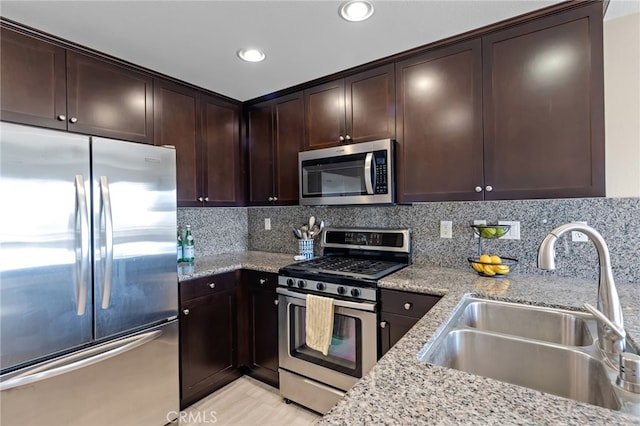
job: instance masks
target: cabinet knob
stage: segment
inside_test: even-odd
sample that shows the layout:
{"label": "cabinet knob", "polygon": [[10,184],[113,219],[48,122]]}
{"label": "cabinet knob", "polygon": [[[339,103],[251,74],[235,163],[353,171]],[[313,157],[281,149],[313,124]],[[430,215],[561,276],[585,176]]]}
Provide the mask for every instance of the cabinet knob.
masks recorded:
{"label": "cabinet knob", "polygon": [[344,142],[345,140],[345,139],[342,135],[340,136],[339,137],[339,142]]}
{"label": "cabinet knob", "polygon": [[493,187],[489,185],[485,187],[485,189],[488,193],[489,192],[493,191]]}
{"label": "cabinet knob", "polygon": [[273,199],[273,201],[278,201],[278,197],[274,196]]}
{"label": "cabinet knob", "polygon": [[212,289],[213,289],[217,286],[216,285],[213,281],[212,283],[209,283],[208,286]]}
{"label": "cabinet knob", "polygon": [[381,321],[379,325],[380,325],[380,327],[384,329],[385,327],[386,329],[387,323],[386,321]]}
{"label": "cabinet knob", "polygon": [[276,307],[279,303],[278,299],[275,299],[274,301],[274,305],[276,305]]}
{"label": "cabinet knob", "polygon": [[404,304],[404,309],[406,310],[410,310],[412,306],[412,303],[408,302]]}
{"label": "cabinet knob", "polygon": [[75,117],[72,117],[68,120],[72,123],[75,123],[79,120]]}
{"label": "cabinet knob", "polygon": [[209,199],[207,195],[205,198],[204,196],[204,201],[207,202],[209,201]]}
{"label": "cabinet knob", "polygon": [[260,280],[259,278],[259,282],[260,284],[264,284],[268,281],[266,279],[262,278]]}
{"label": "cabinet knob", "polygon": [[196,199],[200,202],[203,202],[204,198],[203,200],[203,197],[198,197],[198,199]]}
{"label": "cabinet knob", "polygon": [[349,135],[346,135],[346,141],[351,141],[352,139],[353,138]]}
{"label": "cabinet knob", "polygon": [[183,313],[185,316],[189,315],[189,309],[185,309],[184,308]]}
{"label": "cabinet knob", "polygon": [[274,197],[270,197],[272,196],[268,197],[268,201],[274,201]]}
{"label": "cabinet knob", "polygon": [[478,192],[482,192],[482,187],[478,186],[475,187],[475,192],[480,193]]}
{"label": "cabinet knob", "polygon": [[57,119],[60,121],[64,121],[66,120],[66,116],[62,114],[61,114],[57,116]]}

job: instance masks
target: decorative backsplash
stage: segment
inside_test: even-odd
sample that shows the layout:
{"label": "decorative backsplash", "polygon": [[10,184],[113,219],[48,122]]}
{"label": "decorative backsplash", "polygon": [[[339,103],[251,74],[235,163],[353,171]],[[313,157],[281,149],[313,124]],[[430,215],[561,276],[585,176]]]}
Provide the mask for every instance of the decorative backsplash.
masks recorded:
{"label": "decorative backsplash", "polygon": [[[547,233],[560,224],[575,221],[584,221],[601,233],[609,246],[615,280],[640,283],[640,198],[590,198],[585,199],[529,200],[473,202],[437,202],[400,206],[353,207],[274,207],[179,209],[178,224],[185,226],[190,219],[196,239],[200,238],[201,254],[214,254],[233,251],[253,250],[296,254],[298,249],[298,244],[292,233],[292,226],[300,226],[312,215],[325,222],[325,226],[356,227],[407,227],[412,230],[413,262],[417,264],[430,264],[471,270],[466,259],[477,254],[477,242],[469,225],[475,220],[486,220],[490,222],[505,220],[520,222],[521,240],[484,240],[485,252],[518,259],[519,263],[512,273],[534,273],[596,278],[598,269],[597,256],[592,242],[570,242],[570,235],[562,238],[556,245],[558,269],[554,272],[545,272],[538,269],[536,263],[539,244]],[[440,224],[442,220],[453,221],[453,239],[440,238]],[[271,230],[264,230],[264,218],[271,220]],[[317,241],[316,254],[322,252]]]}

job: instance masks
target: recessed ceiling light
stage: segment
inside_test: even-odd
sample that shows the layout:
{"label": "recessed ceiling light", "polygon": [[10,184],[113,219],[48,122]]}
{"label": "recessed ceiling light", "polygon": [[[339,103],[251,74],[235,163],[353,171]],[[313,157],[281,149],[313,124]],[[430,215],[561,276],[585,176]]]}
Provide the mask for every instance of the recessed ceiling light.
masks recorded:
{"label": "recessed ceiling light", "polygon": [[348,21],[356,22],[365,20],[372,16],[374,9],[373,5],[369,1],[357,0],[353,0],[345,3],[340,6],[339,12],[341,17]]}
{"label": "recessed ceiling light", "polygon": [[266,56],[265,53],[260,50],[252,48],[248,48],[246,49],[240,49],[236,54],[243,60],[249,62],[259,62],[264,60]]}

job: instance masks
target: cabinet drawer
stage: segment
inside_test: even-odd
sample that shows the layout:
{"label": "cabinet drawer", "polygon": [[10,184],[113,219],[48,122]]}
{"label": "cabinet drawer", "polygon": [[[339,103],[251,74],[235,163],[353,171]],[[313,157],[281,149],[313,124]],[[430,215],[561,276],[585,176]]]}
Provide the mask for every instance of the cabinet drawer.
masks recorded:
{"label": "cabinet drawer", "polygon": [[214,294],[217,292],[233,289],[236,287],[238,270],[230,272],[207,276],[184,281],[180,283],[180,298],[181,302],[208,295]]}
{"label": "cabinet drawer", "polygon": [[277,286],[278,275],[273,273],[263,272],[251,270],[245,270],[244,272],[246,279],[247,283],[255,288],[262,288],[272,290],[274,291]]}
{"label": "cabinet drawer", "polygon": [[431,295],[392,290],[380,289],[381,311],[393,313],[400,315],[416,318],[420,318],[427,312],[439,301],[441,297]]}

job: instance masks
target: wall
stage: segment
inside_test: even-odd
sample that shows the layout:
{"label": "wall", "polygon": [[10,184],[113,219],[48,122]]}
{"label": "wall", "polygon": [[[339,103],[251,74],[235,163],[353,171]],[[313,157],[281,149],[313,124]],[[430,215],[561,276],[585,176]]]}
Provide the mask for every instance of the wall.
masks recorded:
{"label": "wall", "polygon": [[248,217],[246,208],[179,208],[177,213],[177,224],[184,236],[186,225],[191,225],[196,247],[196,257],[214,255],[224,253],[246,251],[248,247],[248,236],[247,227]]}
{"label": "wall", "polygon": [[604,21],[605,128],[606,134],[606,192],[608,197],[640,197],[640,192],[640,13]]}

